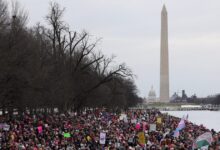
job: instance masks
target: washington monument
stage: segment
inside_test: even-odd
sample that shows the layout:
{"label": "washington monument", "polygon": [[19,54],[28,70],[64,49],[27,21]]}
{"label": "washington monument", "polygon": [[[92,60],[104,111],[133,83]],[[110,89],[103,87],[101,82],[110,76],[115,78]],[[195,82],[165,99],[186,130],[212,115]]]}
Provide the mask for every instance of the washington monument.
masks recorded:
{"label": "washington monument", "polygon": [[169,102],[169,63],[168,46],[168,26],[167,11],[165,6],[164,4],[162,9],[161,16],[161,43],[160,47],[161,48],[160,61],[160,102]]}

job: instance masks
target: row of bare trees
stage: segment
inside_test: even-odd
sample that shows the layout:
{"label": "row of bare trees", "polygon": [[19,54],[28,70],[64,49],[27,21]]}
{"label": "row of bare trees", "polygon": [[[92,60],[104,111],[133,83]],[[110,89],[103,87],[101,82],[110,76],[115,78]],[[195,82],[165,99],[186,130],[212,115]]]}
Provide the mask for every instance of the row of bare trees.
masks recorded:
{"label": "row of bare trees", "polygon": [[194,95],[191,97],[187,99],[187,102],[191,103],[200,104],[207,104],[220,105],[220,94],[216,94],[218,95],[209,96],[201,98],[199,98],[195,95]]}
{"label": "row of bare trees", "polygon": [[57,3],[51,3],[48,15],[46,16],[46,20],[49,26],[47,27],[37,24],[36,26],[29,28],[26,26],[27,14],[23,10],[19,8],[17,3],[13,4],[12,11],[9,12],[6,1],[0,0],[0,106],[4,113],[5,109],[11,114],[15,108],[20,112],[24,112],[26,110],[35,111],[40,108],[52,109],[57,108],[61,111],[71,110],[69,109],[80,110],[86,107],[126,108],[134,105],[141,101],[137,94],[136,86],[133,81],[133,75],[130,69],[124,64],[117,65],[113,62],[114,57],[108,58],[95,48],[100,40],[93,42],[91,36],[86,32],[79,33],[70,29],[70,28],[62,19],[64,11]]}

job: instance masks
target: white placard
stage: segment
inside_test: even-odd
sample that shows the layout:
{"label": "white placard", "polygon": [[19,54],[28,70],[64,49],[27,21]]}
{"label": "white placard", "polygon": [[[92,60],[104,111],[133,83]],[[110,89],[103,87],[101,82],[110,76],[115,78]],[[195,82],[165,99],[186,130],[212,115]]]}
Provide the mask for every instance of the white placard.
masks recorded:
{"label": "white placard", "polygon": [[150,131],[156,131],[156,124],[150,124]]}
{"label": "white placard", "polygon": [[137,123],[137,119],[132,119],[131,122],[132,123],[136,124]]}
{"label": "white placard", "polygon": [[103,144],[104,145],[106,141],[106,133],[105,132],[101,132],[100,135],[100,144]]}

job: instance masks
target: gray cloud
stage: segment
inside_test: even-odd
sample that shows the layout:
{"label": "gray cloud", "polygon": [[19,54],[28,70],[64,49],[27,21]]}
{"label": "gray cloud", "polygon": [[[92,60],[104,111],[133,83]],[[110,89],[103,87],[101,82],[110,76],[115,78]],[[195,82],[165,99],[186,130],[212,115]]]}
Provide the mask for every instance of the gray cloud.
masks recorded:
{"label": "gray cloud", "polygon": [[[108,55],[115,54],[119,62],[125,62],[134,72],[138,76],[136,82],[141,96],[146,96],[152,84],[156,89],[158,95],[159,91],[159,71],[160,37],[160,15],[163,2],[159,0],[70,0],[57,0],[61,5],[66,8],[65,19],[73,29],[79,31],[85,29],[97,37],[102,37],[103,41],[100,47],[104,53]],[[220,0],[188,0],[180,1],[166,0],[166,4],[168,12],[169,26],[170,81],[170,88],[171,93],[185,89],[189,95],[196,93],[200,96],[206,96],[211,94],[220,93],[220,70],[219,66],[220,62],[219,58],[220,54]],[[24,7],[28,9],[30,17],[29,25],[32,25],[39,21],[43,22],[47,12],[49,0],[19,0]]]}

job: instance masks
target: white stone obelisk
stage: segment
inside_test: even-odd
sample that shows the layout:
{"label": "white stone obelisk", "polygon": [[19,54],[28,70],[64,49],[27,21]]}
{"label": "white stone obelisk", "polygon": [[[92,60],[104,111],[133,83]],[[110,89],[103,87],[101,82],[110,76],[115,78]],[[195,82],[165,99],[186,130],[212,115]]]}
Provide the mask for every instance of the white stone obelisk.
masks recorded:
{"label": "white stone obelisk", "polygon": [[161,16],[161,46],[160,63],[160,102],[169,102],[169,63],[168,46],[168,24],[167,11],[165,6],[164,4],[162,9]]}

